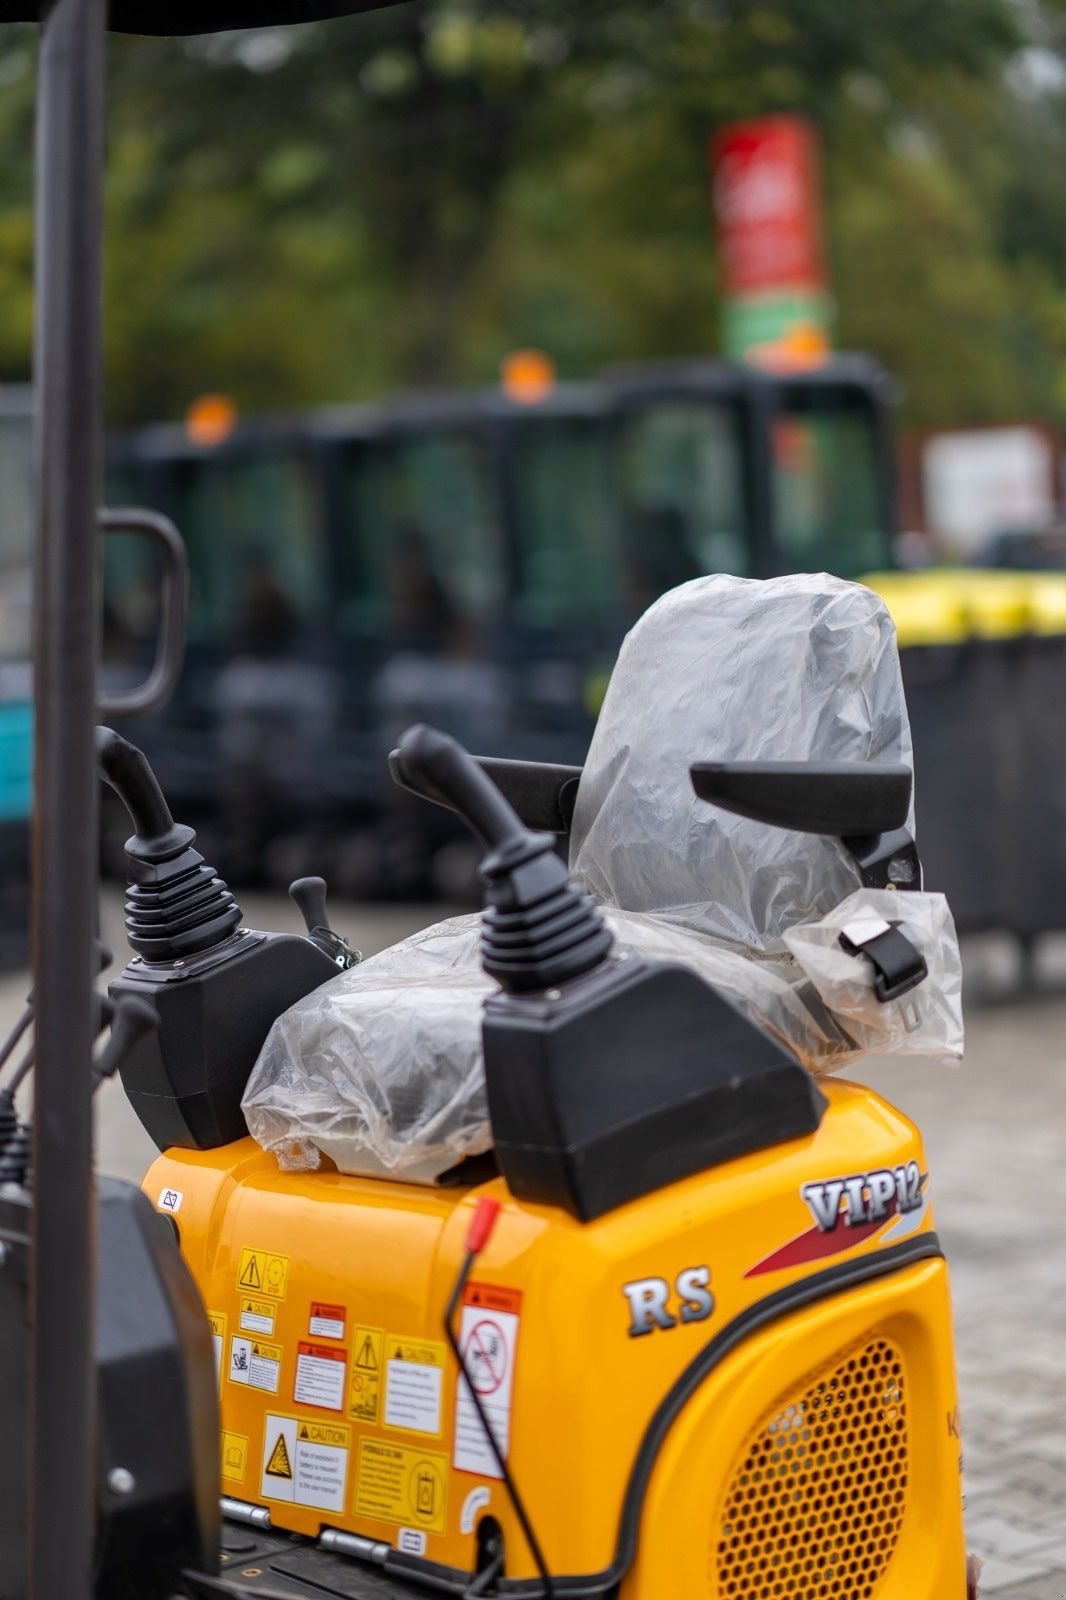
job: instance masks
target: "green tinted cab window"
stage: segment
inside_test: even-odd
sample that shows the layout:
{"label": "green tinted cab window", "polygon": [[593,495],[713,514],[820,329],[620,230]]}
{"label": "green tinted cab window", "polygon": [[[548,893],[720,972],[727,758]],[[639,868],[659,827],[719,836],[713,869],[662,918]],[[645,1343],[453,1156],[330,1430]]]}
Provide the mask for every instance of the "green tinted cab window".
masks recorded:
{"label": "green tinted cab window", "polygon": [[813,401],[807,404],[785,405],[775,418],[772,431],[773,493],[777,563],[781,571],[828,571],[848,578],[883,566],[889,554],[890,538],[883,512],[873,414],[866,405],[839,400]]}
{"label": "green tinted cab window", "polygon": [[188,545],[193,582],[190,604],[190,637],[237,651],[278,650],[321,619],[327,600],[318,482],[313,460],[298,452],[264,446],[262,454],[225,454],[181,463],[176,471],[176,521]]}
{"label": "green tinted cab window", "polygon": [[342,625],[348,633],[395,636],[399,642],[431,648],[457,642],[460,632],[490,619],[499,607],[503,586],[494,494],[486,449],[476,437],[460,432],[427,432],[353,444],[346,454],[344,467],[345,523],[342,533]]}
{"label": "green tinted cab window", "polygon": [[751,542],[745,514],[742,460],[737,413],[726,405],[707,400],[671,399],[648,403],[630,416],[623,433],[623,465],[628,561],[634,582],[646,590],[649,601],[665,590],[700,574],[722,572],[745,576],[753,569]]}
{"label": "green tinted cab window", "polygon": [[602,421],[552,418],[516,422],[513,451],[519,558],[517,610],[520,621],[535,627],[555,627],[590,618],[615,615],[622,605],[623,577],[618,545],[619,509],[617,477],[610,430]]}

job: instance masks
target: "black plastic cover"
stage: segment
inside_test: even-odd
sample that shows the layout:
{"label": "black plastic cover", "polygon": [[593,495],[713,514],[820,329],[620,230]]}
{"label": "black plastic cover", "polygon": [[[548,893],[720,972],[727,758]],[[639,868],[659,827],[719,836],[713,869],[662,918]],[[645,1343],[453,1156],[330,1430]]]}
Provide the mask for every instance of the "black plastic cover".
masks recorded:
{"label": "black plastic cover", "polygon": [[248,1134],[240,1103],[249,1076],[271,1025],[287,1008],[337,973],[336,963],[316,944],[303,936],[242,930],[226,943],[179,963],[131,962],[108,988],[113,1000],[133,994],[153,1004],[161,1018],[158,1032],[143,1039],[120,1070],[124,1089],[140,1121],[160,1150],[173,1146],[203,1150],[216,1148]]}
{"label": "black plastic cover", "polygon": [[498,1163],[511,1191],[519,1198],[562,1207],[587,1221],[652,1191],[746,1153],[814,1132],[826,1103],[814,1080],[793,1057],[687,968],[631,958],[610,962],[559,990],[533,996],[495,995],[486,1002],[483,1025],[488,1101]]}
{"label": "black plastic cover", "polygon": [[[99,1502],[95,1590],[98,1600],[153,1600],[173,1594],[180,1571],[189,1566],[211,1573],[217,1571],[220,1534],[219,1423],[216,1370],[211,1333],[199,1294],[179,1251],[171,1221],[155,1211],[137,1187],[104,1177],[98,1187],[97,1327]],[[117,1470],[130,1475],[117,1493],[110,1475]]]}
{"label": "black plastic cover", "polygon": [[[155,1212],[139,1189],[114,1178],[99,1179],[95,1339],[97,1384],[97,1493],[94,1590],[95,1600],[168,1600],[177,1590],[180,1572],[191,1566],[210,1574],[217,1571],[220,1534],[217,1378],[210,1330],[195,1284],[179,1253],[171,1220]],[[9,1600],[25,1595],[26,1417],[30,1195],[11,1186],[0,1200],[0,1239],[8,1251],[0,1281],[0,1410],[7,1440],[0,1456],[0,1595]]]}

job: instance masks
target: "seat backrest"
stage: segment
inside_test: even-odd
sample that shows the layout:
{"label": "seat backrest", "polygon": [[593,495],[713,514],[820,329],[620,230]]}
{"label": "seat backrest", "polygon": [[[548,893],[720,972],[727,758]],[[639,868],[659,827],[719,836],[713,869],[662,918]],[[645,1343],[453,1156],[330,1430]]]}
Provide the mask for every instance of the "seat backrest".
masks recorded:
{"label": "seat backrest", "polygon": [[761,581],[722,576],[698,578],[663,595],[629,632],[614,669],[581,778],[572,826],[570,862],[573,875],[603,903],[626,910],[660,913],[679,923],[755,950],[779,950],[782,934],[795,924],[822,915],[860,885],[855,864],[839,841],[775,828],[711,808],[695,796],[689,777],[690,763],[702,760],[859,760],[913,763],[894,626],[882,601],[870,589],[823,574],[804,574]]}

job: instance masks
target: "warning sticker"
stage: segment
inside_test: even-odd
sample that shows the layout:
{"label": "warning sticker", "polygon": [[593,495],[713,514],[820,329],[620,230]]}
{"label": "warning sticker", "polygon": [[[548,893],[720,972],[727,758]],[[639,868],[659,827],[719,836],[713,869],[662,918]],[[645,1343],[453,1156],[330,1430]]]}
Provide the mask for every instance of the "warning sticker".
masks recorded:
{"label": "warning sticker", "polygon": [[315,1338],[343,1339],[345,1335],[346,1307],[314,1302],[310,1306],[309,1325],[309,1334]]}
{"label": "warning sticker", "polygon": [[446,1457],[414,1448],[370,1439],[362,1439],[359,1451],[359,1466],[354,1509],[356,1515],[436,1533],[445,1533],[448,1464]]}
{"label": "warning sticker", "polygon": [[216,1373],[220,1393],[222,1384],[222,1368],[224,1356],[224,1348],[227,1326],[227,1318],[225,1314],[207,1310],[207,1317],[211,1328],[215,1359]]}
{"label": "warning sticker", "polygon": [[346,1426],[300,1420],[268,1413],[266,1420],[261,1488],[261,1497],[337,1512],[343,1512],[351,1431]]}
{"label": "warning sticker", "polygon": [[278,1392],[282,1348],[278,1346],[234,1335],[232,1339],[229,1372],[230,1381],[273,1393]]}
{"label": "warning sticker", "polygon": [[221,1475],[229,1480],[243,1481],[245,1476],[248,1448],[248,1441],[246,1437],[235,1433],[224,1431],[221,1436]]}
{"label": "warning sticker", "polygon": [[518,1315],[521,1309],[522,1291],[506,1287],[473,1282],[467,1286],[464,1296],[464,1305],[480,1306],[488,1310],[500,1311]]}
{"label": "warning sticker", "polygon": [[386,1342],[386,1384],[384,1422],[388,1426],[408,1431],[438,1435],[441,1430],[441,1406],[443,1379],[444,1345],[433,1341],[410,1340],[388,1335]]}
{"label": "warning sticker", "polygon": [[[464,1362],[458,1386],[453,1462],[457,1469],[497,1478],[502,1476],[471,1395],[470,1384],[476,1392],[502,1456],[506,1457],[509,1446],[511,1407],[519,1318],[516,1311],[490,1308],[485,1301],[486,1286],[469,1286],[465,1299],[460,1330],[460,1348]],[[478,1303],[472,1303],[475,1287],[479,1295]]]}
{"label": "warning sticker", "polygon": [[244,1297],[240,1302],[240,1311],[239,1324],[242,1329],[257,1333],[274,1334],[276,1307],[275,1302]]}
{"label": "warning sticker", "polygon": [[290,1261],[288,1256],[253,1249],[246,1247],[241,1251],[236,1287],[281,1299],[286,1296]]}
{"label": "warning sticker", "polygon": [[379,1420],[383,1359],[384,1331],[375,1328],[355,1327],[354,1332],[348,1414],[364,1422],[376,1424]]}
{"label": "warning sticker", "polygon": [[294,1398],[299,1403],[342,1411],[344,1407],[344,1393],[347,1350],[301,1341],[298,1346]]}

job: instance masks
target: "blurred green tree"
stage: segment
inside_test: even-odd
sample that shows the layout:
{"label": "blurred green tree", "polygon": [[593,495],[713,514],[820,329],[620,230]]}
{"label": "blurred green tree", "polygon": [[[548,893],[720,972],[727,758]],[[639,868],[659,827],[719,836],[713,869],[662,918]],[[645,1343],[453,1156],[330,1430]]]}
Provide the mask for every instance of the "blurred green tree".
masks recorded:
{"label": "blurred green tree", "polygon": [[[548,348],[568,375],[618,360],[714,349],[716,304],[706,154],[709,131],[724,120],[786,109],[811,115],[824,136],[829,237],[841,342],[879,352],[904,382],[908,416],[926,422],[1030,412],[1066,418],[1066,200],[1056,179],[1066,153],[1066,14],[1060,0],[1020,7],[1005,0],[880,0],[876,6],[847,6],[833,0],[430,0],[330,24],[174,41],[114,38],[110,52],[106,387],[113,421],[178,414],[197,392],[223,387],[249,410],[372,396],[388,388],[492,380],[505,350],[527,342]],[[0,378],[26,374],[30,336],[32,30],[10,30],[0,71]]]}

